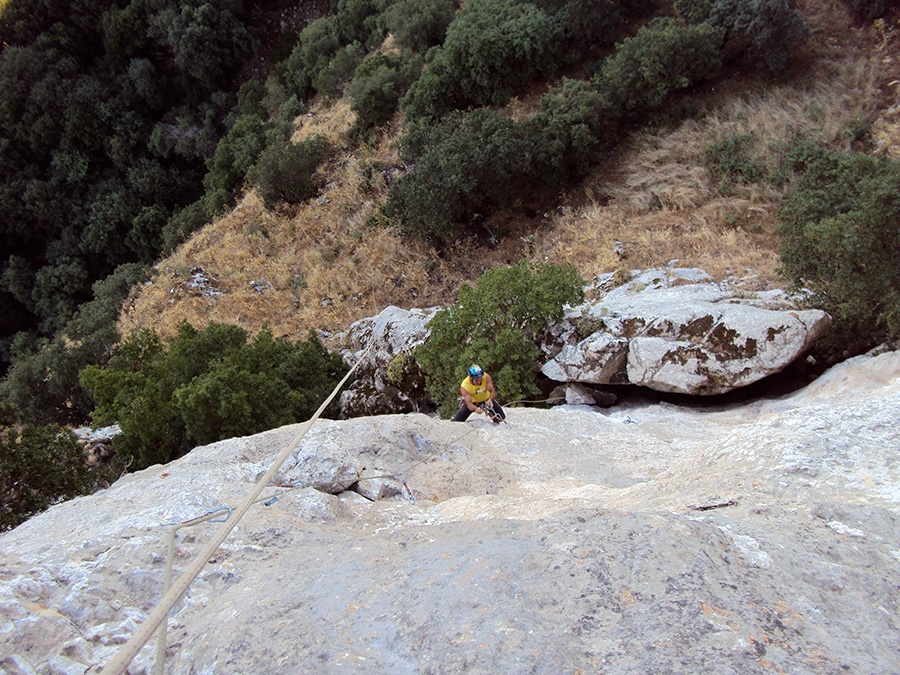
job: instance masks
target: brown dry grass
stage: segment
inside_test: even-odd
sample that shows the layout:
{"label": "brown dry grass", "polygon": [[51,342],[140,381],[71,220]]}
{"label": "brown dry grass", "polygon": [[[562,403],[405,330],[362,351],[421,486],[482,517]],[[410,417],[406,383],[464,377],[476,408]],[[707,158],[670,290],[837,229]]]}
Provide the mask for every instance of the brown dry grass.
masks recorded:
{"label": "brown dry grass", "polygon": [[[211,321],[237,324],[254,333],[267,323],[277,335],[302,336],[310,329],[341,330],[354,320],[376,314],[387,305],[417,306],[447,302],[437,278],[458,286],[430,246],[402,241],[392,232],[365,224],[383,200],[385,185],[370,196],[360,191],[360,166],[376,161],[386,165],[398,163],[394,147],[399,131],[393,131],[375,149],[354,151],[339,150],[323,170],[324,188],[318,198],[297,207],[267,212],[255,191],[250,191],[230,214],[202,228],[170,256],[157,265],[154,281],[137,289],[119,320],[123,335],[149,325],[164,337],[171,337],[184,319],[199,327]],[[338,139],[354,121],[346,100],[316,109],[298,119],[294,141],[319,134]],[[201,269],[214,293],[190,286],[191,271]]]}
{"label": "brown dry grass", "polygon": [[[835,29],[844,7],[835,0],[809,4],[808,17],[821,22],[803,58],[808,62],[806,77],[782,86],[767,86],[752,78],[720,83],[706,95],[705,114],[674,129],[642,132],[630,139],[621,152],[555,205],[533,219],[501,213],[483,224],[500,242],[492,248],[475,239],[461,241],[440,254],[425,244],[403,241],[390,230],[366,224],[386,198],[387,187],[382,180],[365,193],[360,186],[364,166],[398,166],[396,143],[403,131],[399,118],[374,149],[340,149],[323,170],[324,189],[318,199],[299,206],[268,213],[255,193],[249,192],[233,212],[202,229],[158,266],[155,279],[135,292],[119,322],[124,334],[146,325],[169,337],[183,318],[200,327],[209,321],[236,323],[253,333],[267,323],[276,334],[298,338],[312,328],[335,332],[392,304],[407,307],[440,305],[454,302],[459,284],[476,279],[485,269],[527,258],[537,262],[572,263],[587,278],[605,272],[663,266],[677,259],[679,265],[705,268],[712,276],[758,290],[780,285],[774,216],[782,193],[773,187],[749,186],[726,198],[718,193],[705,166],[704,149],[726,135],[753,134],[756,153],[773,161],[770,146],[797,133],[835,145],[849,144],[847,128],[855,119],[884,120],[885,153],[897,148],[897,131],[887,110],[896,100],[897,87],[889,84],[896,75],[897,36],[892,26],[879,33],[870,26]],[[295,141],[317,134],[339,139],[354,121],[347,100],[318,108],[298,119]],[[218,295],[207,296],[186,284],[191,268],[202,268],[215,284]],[[516,118],[525,118],[538,100],[535,96],[508,106]]]}

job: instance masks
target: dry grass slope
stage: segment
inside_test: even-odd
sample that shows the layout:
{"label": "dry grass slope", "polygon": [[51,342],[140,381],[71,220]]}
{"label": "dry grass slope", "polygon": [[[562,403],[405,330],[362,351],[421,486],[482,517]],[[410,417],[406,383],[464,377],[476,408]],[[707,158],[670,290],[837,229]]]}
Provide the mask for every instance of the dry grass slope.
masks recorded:
{"label": "dry grass slope", "polygon": [[[355,320],[376,314],[386,306],[421,307],[453,303],[459,284],[474,280],[486,269],[524,259],[574,264],[586,278],[605,272],[663,266],[674,260],[753,290],[779,286],[775,214],[782,192],[772,186],[739,186],[727,197],[719,193],[705,165],[705,149],[725,136],[753,134],[754,154],[773,162],[772,145],[798,133],[834,145],[850,147],[848,129],[862,120],[870,124],[879,152],[900,155],[900,84],[897,80],[900,25],[855,23],[838,0],[799,3],[814,31],[800,60],[803,76],[774,86],[750,77],[721,81],[696,100],[704,114],[672,128],[638,133],[579,187],[534,219],[500,213],[484,223],[484,230],[493,235],[492,246],[473,238],[440,253],[425,244],[403,241],[389,229],[367,224],[388,194],[383,172],[364,186],[365,167],[400,165],[395,146],[402,133],[402,120],[397,119],[375,148],[343,148],[323,171],[324,190],[318,198],[299,206],[268,212],[252,190],[232,212],[199,231],[170,257],[158,263],[156,278],[133,295],[119,321],[124,334],[146,325],[169,337],[183,318],[200,327],[210,321],[235,323],[254,333],[267,323],[276,334],[298,339],[310,329],[341,331]],[[348,101],[343,100],[319,106],[297,120],[296,141],[319,133],[338,140],[354,121]],[[518,119],[529,114],[517,100],[510,111]]]}

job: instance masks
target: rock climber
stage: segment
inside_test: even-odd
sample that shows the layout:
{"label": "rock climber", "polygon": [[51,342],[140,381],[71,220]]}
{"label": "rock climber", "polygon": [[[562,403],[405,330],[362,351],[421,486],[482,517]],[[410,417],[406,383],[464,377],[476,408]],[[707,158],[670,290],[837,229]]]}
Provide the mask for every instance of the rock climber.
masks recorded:
{"label": "rock climber", "polygon": [[496,400],[496,392],[490,375],[484,372],[483,368],[475,363],[468,367],[468,375],[462,382],[460,386],[460,393],[463,399],[459,410],[451,421],[465,421],[474,412],[487,414],[495,424],[499,424],[506,416],[501,406]]}

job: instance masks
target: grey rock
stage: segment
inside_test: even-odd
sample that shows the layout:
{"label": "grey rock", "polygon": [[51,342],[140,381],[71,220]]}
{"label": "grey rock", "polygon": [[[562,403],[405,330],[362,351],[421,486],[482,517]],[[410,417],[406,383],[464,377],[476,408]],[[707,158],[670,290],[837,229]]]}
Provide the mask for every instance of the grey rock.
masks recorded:
{"label": "grey rock", "polygon": [[328,341],[329,348],[339,351],[352,363],[362,360],[352,384],[341,395],[340,402],[342,418],[382,414],[427,411],[431,409],[431,402],[425,390],[424,375],[411,355],[412,351],[428,337],[426,325],[438,308],[406,310],[390,305],[377,316],[353,323],[347,331],[330,337]]}
{"label": "grey rock", "polygon": [[[605,384],[634,384],[658,391],[697,395],[723,394],[779,372],[803,355],[828,327],[831,319],[823,311],[791,308],[784,293],[753,294],[736,293],[713,283],[692,283],[704,276],[677,269],[648,271],[622,286],[610,289],[602,298],[568,310],[565,321],[553,329],[543,349],[550,358],[542,367],[542,373],[554,381]],[[606,288],[610,281],[600,280],[597,287]]]}
{"label": "grey rock", "polygon": [[[372,501],[351,490],[337,495],[302,487],[265,488],[279,500],[251,507],[169,615],[166,673],[258,673],[487,673],[498,674],[578,672],[635,675],[650,673],[895,673],[900,639],[900,484],[895,473],[900,457],[900,353],[889,352],[850,359],[790,396],[709,410],[648,402],[600,412],[583,406],[509,410],[509,428],[471,419],[462,425],[416,413],[318,422],[306,435],[277,481],[311,482],[306,470],[345,484],[344,466],[360,472],[351,487],[385,472],[404,476],[416,501],[395,495]],[[67,659],[99,672],[145,619],[160,597],[167,527],[222,505],[237,505],[299,431],[292,426],[197,448],[180,460],[125,476],[106,490],[54,506],[0,537],[0,652],[5,673],[50,673]],[[184,569],[223,523],[205,523],[178,533],[174,573]],[[156,652],[153,640],[139,651],[128,672],[151,673]],[[318,464],[303,462],[310,453],[332,457]]]}

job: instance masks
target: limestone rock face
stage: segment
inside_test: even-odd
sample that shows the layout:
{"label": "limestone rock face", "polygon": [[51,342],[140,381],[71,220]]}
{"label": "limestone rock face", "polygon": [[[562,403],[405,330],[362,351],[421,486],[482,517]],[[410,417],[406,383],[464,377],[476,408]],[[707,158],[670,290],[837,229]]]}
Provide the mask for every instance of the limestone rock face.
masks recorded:
{"label": "limestone rock face", "polygon": [[[626,284],[615,286],[612,275],[602,275],[588,292],[601,297],[567,310],[564,321],[550,329],[542,347],[547,359],[540,369],[547,378],[561,383],[587,385],[631,384],[662,392],[701,395],[723,394],[783,370],[806,351],[826,330],[831,319],[819,310],[799,311],[782,291],[748,294],[713,283],[703,270],[672,268],[642,272]],[[352,362],[362,359],[356,379],[340,398],[341,418],[384,414],[433,411],[433,402],[425,389],[425,376],[411,354],[428,336],[427,324],[439,308],[405,310],[391,305],[376,316],[353,323],[347,331],[327,338],[325,343]],[[608,392],[593,391],[595,395],[616,397]],[[592,394],[582,387],[582,395]]]}
{"label": "limestone rock face", "polygon": [[345,332],[334,336],[327,341],[329,348],[340,351],[352,364],[362,357],[355,381],[340,397],[341,416],[345,418],[369,415],[414,412],[427,412],[433,408],[425,389],[424,375],[411,355],[412,350],[427,338],[429,332],[425,327],[438,308],[405,310],[391,305],[378,315],[356,322]]}
{"label": "limestone rock face", "polygon": [[825,332],[831,320],[820,310],[797,311],[783,294],[776,293],[748,298],[708,282],[694,282],[701,275],[695,270],[666,269],[650,271],[606,294],[603,298],[568,310],[565,321],[552,332],[553,338],[543,349],[554,356],[542,366],[542,373],[554,381],[599,384],[634,384],[658,391],[698,395],[722,394],[781,371],[805,352]]}
{"label": "limestone rock face", "polygon": [[[602,672],[611,675],[658,673],[855,673],[896,674],[900,626],[900,430],[900,353],[861,356],[834,367],[805,388],[779,398],[705,409],[665,403],[631,403],[602,411],[581,404],[545,409],[509,408],[507,428],[477,418],[458,424],[417,413],[316,422],[261,496],[238,523],[205,522],[176,531],[173,579],[187,568],[220,528],[234,527],[168,617],[165,674],[425,673],[436,675]],[[179,460],[127,475],[102,492],[59,504],[0,536],[0,673],[98,673],[139,628],[161,597],[169,528],[240,503],[299,433],[295,425],[197,448]],[[157,649],[153,639],[140,650],[127,671],[137,675],[152,673]]]}

